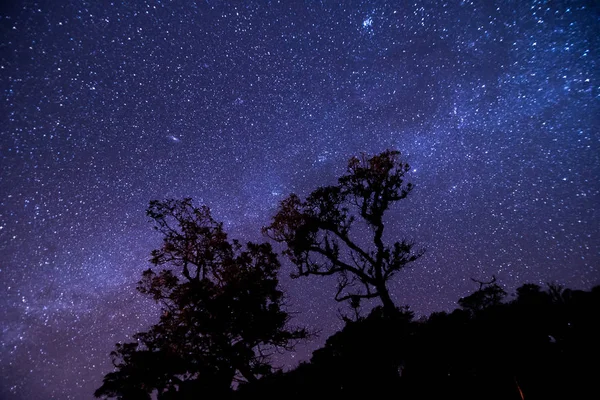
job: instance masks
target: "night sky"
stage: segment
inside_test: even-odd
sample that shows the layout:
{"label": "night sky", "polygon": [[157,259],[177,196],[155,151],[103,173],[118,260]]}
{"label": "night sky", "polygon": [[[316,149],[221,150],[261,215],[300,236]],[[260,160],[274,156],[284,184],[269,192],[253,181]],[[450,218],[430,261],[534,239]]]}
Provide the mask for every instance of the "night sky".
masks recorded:
{"label": "night sky", "polygon": [[[396,304],[408,304],[419,316],[456,307],[456,300],[478,288],[469,278],[488,279],[494,274],[509,293],[523,283],[557,282],[571,288],[587,289],[600,283],[600,73],[600,13],[598,2],[494,1],[361,1],[260,1],[256,2],[184,1],[3,1],[0,7],[0,167],[0,399],[89,399],[111,368],[109,353],[116,343],[157,321],[154,304],[135,291],[136,282],[148,265],[149,252],[161,243],[144,211],[151,199],[192,197],[196,203],[210,206],[216,219],[224,222],[231,237],[262,242],[260,227],[268,224],[279,201],[294,191],[303,196],[319,186],[333,183],[353,155],[399,149],[411,166],[410,180],[417,188],[389,212],[386,228],[387,238],[411,238],[428,253],[397,277],[391,288]],[[290,280],[291,265],[284,262],[281,277],[291,310],[300,312],[293,322],[321,331],[321,337],[276,360],[280,366],[294,366],[341,326],[333,281],[316,277]]]}

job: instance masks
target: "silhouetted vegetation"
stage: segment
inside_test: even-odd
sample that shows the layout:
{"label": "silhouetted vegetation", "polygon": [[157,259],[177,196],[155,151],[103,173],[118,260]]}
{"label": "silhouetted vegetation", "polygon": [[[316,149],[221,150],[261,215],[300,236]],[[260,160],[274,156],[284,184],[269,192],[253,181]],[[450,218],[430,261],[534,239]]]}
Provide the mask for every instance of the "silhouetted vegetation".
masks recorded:
{"label": "silhouetted vegetation", "polygon": [[[389,294],[387,283],[400,270],[421,256],[423,252],[414,250],[411,242],[404,240],[393,242],[390,246],[384,243],[384,215],[392,204],[407,197],[414,185],[404,182],[405,175],[410,169],[409,165],[399,160],[399,152],[389,150],[369,158],[365,155],[351,158],[345,174],[339,178],[337,185],[321,187],[312,192],[304,202],[294,193],[282,202],[272,222],[264,231],[273,239],[288,246],[284,252],[297,267],[295,277],[314,275],[324,276],[335,275],[339,279],[335,297],[337,301],[349,300],[352,307],[357,308],[362,298],[380,298],[386,313],[393,313],[397,309]],[[360,234],[370,237],[369,243],[363,245],[359,239]],[[357,233],[364,226],[368,230]]]}
{"label": "silhouetted vegetation", "polygon": [[307,396],[333,395],[346,397],[367,396],[371,398],[430,399],[449,398],[472,399],[569,399],[598,398],[600,391],[595,381],[599,375],[600,339],[600,286],[588,291],[561,289],[553,285],[544,291],[539,285],[527,284],[517,289],[517,298],[510,302],[488,301],[490,292],[495,299],[497,290],[487,291],[485,285],[467,298],[482,300],[476,307],[469,301],[468,307],[449,312],[434,313],[424,320],[414,321],[411,313],[405,310],[394,316],[388,316],[376,307],[369,316],[355,321],[348,320],[343,330],[330,337],[324,347],[314,352],[311,361],[287,373],[280,373],[239,389],[239,398],[272,398],[303,399]]}
{"label": "silhouetted vegetation", "polygon": [[306,338],[307,332],[303,329],[286,329],[289,316],[282,308],[283,294],[278,288],[277,274],[280,265],[269,244],[248,243],[245,247],[236,241],[229,241],[221,223],[217,223],[211,216],[208,207],[194,208],[190,199],[151,202],[147,214],[155,221],[155,227],[163,236],[163,247],[152,252],[151,262],[162,270],[147,269],[139,283],[138,290],[161,304],[162,310],[161,320],[148,331],[134,334],[135,342],[119,344],[111,354],[116,370],[106,375],[102,387],[95,392],[96,397],[115,397],[125,399],[150,399],[151,393],[156,391],[159,399],[194,398],[200,393],[204,396],[229,396],[233,382],[253,381],[272,371],[268,356],[277,348],[290,349],[297,339]]}
{"label": "silhouetted vegetation", "polygon": [[[227,238],[222,225],[213,220],[207,207],[194,208],[190,199],[151,202],[147,213],[164,239],[162,247],[152,252],[151,263],[160,270],[148,269],[143,274],[137,290],[160,303],[162,311],[159,322],[146,331],[134,335],[135,342],[118,344],[111,354],[115,370],[105,376],[103,385],[95,392],[96,397],[127,399],[304,399],[308,397],[431,399],[443,398],[516,400],[600,398],[600,392],[594,381],[600,374],[600,286],[588,291],[565,289],[558,285],[523,284],[511,301],[494,276],[488,281],[473,280],[479,287],[471,294],[458,300],[459,308],[449,313],[437,312],[416,321],[408,307],[398,307],[392,302],[387,285],[394,274],[424,254],[406,240],[384,244],[384,215],[392,204],[407,197],[413,186],[403,180],[410,167],[400,161],[397,151],[387,151],[372,157],[352,158],[337,185],[318,188],[303,201],[294,194],[283,201],[265,233],[286,246],[284,251],[296,268],[294,276],[333,275],[339,279],[335,300],[348,301],[355,310],[355,320],[344,317],[345,328],[328,338],[324,346],[313,353],[311,360],[286,373],[272,368],[269,356],[276,349],[290,350],[297,341],[308,337],[307,330],[288,327],[289,315],[283,308],[283,294],[278,288],[279,260],[268,243],[243,245]],[[363,298],[378,298],[382,304],[362,317],[357,310]]]}

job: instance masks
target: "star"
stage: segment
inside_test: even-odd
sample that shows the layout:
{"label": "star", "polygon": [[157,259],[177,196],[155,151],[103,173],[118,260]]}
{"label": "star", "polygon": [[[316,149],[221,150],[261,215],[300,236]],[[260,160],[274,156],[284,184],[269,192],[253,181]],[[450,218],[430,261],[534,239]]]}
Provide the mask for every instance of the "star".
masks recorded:
{"label": "star", "polygon": [[[2,260],[0,267],[0,399],[88,399],[112,367],[109,355],[117,341],[127,340],[157,321],[159,308],[134,289],[142,271],[148,268],[149,253],[162,244],[144,214],[149,200],[192,197],[195,203],[208,205],[233,239],[267,241],[260,231],[275,213],[278,203],[292,192],[304,197],[318,187],[335,183],[351,156],[397,148],[410,166],[409,180],[416,185],[414,191],[387,215],[385,235],[410,239],[428,250],[414,267],[399,274],[390,290],[394,301],[415,311],[417,316],[455,308],[457,300],[475,289],[470,278],[486,280],[494,274],[508,293],[524,283],[558,282],[567,287],[587,289],[600,283],[600,212],[600,165],[597,15],[586,1],[538,3],[416,2],[400,7],[393,1],[278,3],[197,2],[192,6],[162,2],[84,3],[66,0],[50,5],[13,2],[0,11],[2,90],[0,241]],[[293,267],[283,260],[281,284],[295,317],[293,323],[322,331],[321,336],[276,361],[288,369],[305,360],[342,326],[329,281],[314,279],[289,279]],[[377,303],[364,303],[365,311]]]}

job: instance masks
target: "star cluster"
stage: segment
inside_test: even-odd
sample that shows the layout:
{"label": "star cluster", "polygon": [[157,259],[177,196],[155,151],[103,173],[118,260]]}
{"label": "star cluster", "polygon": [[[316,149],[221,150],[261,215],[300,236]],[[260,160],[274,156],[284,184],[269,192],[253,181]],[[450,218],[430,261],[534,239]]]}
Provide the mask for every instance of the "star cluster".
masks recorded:
{"label": "star cluster", "polygon": [[[108,355],[115,343],[155,322],[157,309],[134,290],[151,250],[160,243],[143,212],[151,199],[193,197],[196,204],[208,204],[233,237],[257,241],[279,201],[292,192],[302,195],[339,177],[349,156],[398,148],[411,166],[410,180],[417,186],[412,195],[390,211],[386,229],[388,237],[408,237],[427,249],[426,255],[396,279],[391,291],[397,304],[408,304],[418,315],[454,308],[457,299],[476,289],[469,278],[486,279],[495,274],[509,292],[522,283],[557,282],[572,288],[587,288],[600,283],[600,211],[600,81],[600,11],[594,1],[251,1],[243,2],[142,0],[129,2],[15,1],[0,8],[0,70],[1,78],[0,183],[0,399],[89,399],[111,367]],[[321,338],[277,359],[286,368],[305,358],[330,334],[341,327],[332,281],[316,278],[289,280],[291,266],[285,263],[281,279],[298,324],[322,330]]]}

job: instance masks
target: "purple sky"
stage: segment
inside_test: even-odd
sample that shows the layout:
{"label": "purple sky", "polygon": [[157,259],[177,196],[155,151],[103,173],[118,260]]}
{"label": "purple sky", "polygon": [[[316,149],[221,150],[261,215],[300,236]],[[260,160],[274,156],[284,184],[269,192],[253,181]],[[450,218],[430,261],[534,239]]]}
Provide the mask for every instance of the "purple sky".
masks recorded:
{"label": "purple sky", "polygon": [[[151,250],[160,243],[143,211],[151,199],[191,197],[211,208],[216,219],[224,221],[231,237],[258,241],[278,202],[292,192],[304,195],[340,176],[349,156],[398,148],[413,168],[409,178],[417,188],[389,212],[386,230],[389,239],[409,237],[428,251],[410,270],[400,273],[391,288],[395,302],[409,305],[418,315],[455,308],[457,299],[478,288],[469,278],[488,279],[493,273],[509,293],[526,281],[541,284],[555,281],[572,288],[587,288],[600,283],[600,211],[600,81],[600,14],[597,2],[483,1],[416,2],[262,1],[257,2],[183,1],[13,1],[0,7],[0,166],[0,399],[89,399],[111,367],[109,353],[116,342],[156,322],[156,308],[134,290]],[[285,262],[281,279],[292,309],[300,312],[294,322],[323,331],[320,338],[277,360],[287,367],[310,356],[310,352],[341,326],[332,280],[313,278],[290,280],[291,266]]]}

